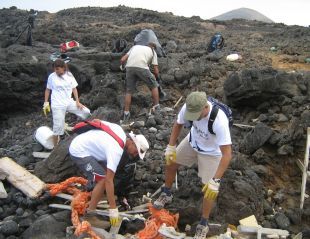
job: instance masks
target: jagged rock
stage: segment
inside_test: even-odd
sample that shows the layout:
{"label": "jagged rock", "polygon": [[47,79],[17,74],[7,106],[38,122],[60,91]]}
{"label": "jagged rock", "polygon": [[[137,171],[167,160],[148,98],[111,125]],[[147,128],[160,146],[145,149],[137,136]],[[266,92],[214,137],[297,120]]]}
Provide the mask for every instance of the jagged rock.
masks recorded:
{"label": "jagged rock", "polygon": [[70,143],[74,137],[68,137],[65,141],[61,141],[54,149],[48,158],[42,161],[37,163],[35,169],[35,175],[39,177],[42,180],[47,183],[53,183],[60,182],[72,176],[77,176],[78,169],[73,162],[70,157],[68,151]]}
{"label": "jagged rock", "polygon": [[71,223],[70,216],[71,212],[69,211],[60,211],[62,212],[58,212],[51,215],[44,215],[35,220],[33,224],[22,234],[22,238],[31,238],[35,239],[46,238],[50,238],[61,239],[65,237],[66,227],[72,225]]}
{"label": "jagged rock", "polygon": [[19,228],[17,223],[15,221],[11,220],[7,220],[7,221],[2,222],[0,226],[0,232],[7,236],[14,235],[18,232]]}
{"label": "jagged rock", "polygon": [[244,140],[241,142],[240,151],[246,154],[251,154],[253,153],[263,145],[269,138],[272,134],[272,129],[271,129],[266,125],[262,123],[258,123],[253,130],[245,136]]}
{"label": "jagged rock", "polygon": [[240,73],[232,73],[224,83],[224,88],[225,94],[227,101],[233,105],[237,105],[256,106],[256,105],[272,99],[276,99],[280,95],[284,95],[288,97],[300,96],[302,94],[299,89],[297,83],[297,78],[295,74],[287,74],[289,73],[275,71],[274,69],[269,68],[264,70],[260,70],[254,69],[244,70]]}
{"label": "jagged rock", "polygon": [[290,225],[290,221],[289,220],[286,216],[286,215],[280,212],[278,213],[276,213],[275,216],[275,220],[277,224],[279,227],[280,228],[284,230],[287,230]]}

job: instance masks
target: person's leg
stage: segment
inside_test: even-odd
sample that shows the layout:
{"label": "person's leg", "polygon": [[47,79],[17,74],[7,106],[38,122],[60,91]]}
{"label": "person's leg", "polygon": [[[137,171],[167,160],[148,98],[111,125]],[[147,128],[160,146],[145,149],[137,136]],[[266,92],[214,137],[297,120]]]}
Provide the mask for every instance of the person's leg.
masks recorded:
{"label": "person's leg", "polygon": [[153,102],[153,111],[154,111],[157,109],[155,108],[159,106],[159,93],[158,89],[159,85],[155,77],[150,70],[145,69],[141,69],[139,73],[139,79],[146,83],[149,89],[151,90]]}
{"label": "person's leg", "polygon": [[64,134],[65,113],[66,111],[65,109],[61,108],[52,108],[53,124],[53,138],[54,148],[59,142],[60,138],[59,136]]}
{"label": "person's leg", "polygon": [[166,203],[170,203],[172,200],[171,188],[173,183],[175,179],[176,173],[179,166],[182,165],[190,167],[191,166],[195,163],[197,162],[197,154],[194,150],[190,145],[188,141],[189,135],[183,139],[179,145],[176,150],[176,162],[169,165],[166,165],[165,170],[165,185],[166,186],[162,187],[162,192],[158,199],[154,202],[154,207],[158,209],[160,209],[164,207]]}
{"label": "person's leg", "polygon": [[126,91],[124,101],[124,110],[123,121],[125,121],[129,120],[130,116],[130,110],[132,94],[135,90],[136,86],[136,68],[134,68],[130,67],[126,69]]}
{"label": "person's leg", "polygon": [[125,98],[124,109],[125,112],[130,112],[131,98],[132,97],[131,92],[130,94],[129,92],[125,94]]}
{"label": "person's leg", "polygon": [[155,106],[159,105],[159,98],[158,87],[156,87],[151,90],[152,94],[153,104]]}
{"label": "person's leg", "polygon": [[69,104],[67,108],[67,111],[76,115],[82,119],[83,120],[87,119],[91,114],[90,115],[90,110],[86,107],[85,107],[81,109],[78,108],[75,101],[72,99]]}
{"label": "person's leg", "polygon": [[[221,157],[210,156],[202,154],[198,154],[198,176],[201,177],[202,181],[204,185],[207,184],[210,179],[212,179],[217,169],[220,162]],[[199,223],[197,226],[195,235],[194,239],[202,239],[206,238],[206,236],[209,230],[208,222],[210,214],[214,205],[214,200],[203,198],[203,200],[202,215]]]}

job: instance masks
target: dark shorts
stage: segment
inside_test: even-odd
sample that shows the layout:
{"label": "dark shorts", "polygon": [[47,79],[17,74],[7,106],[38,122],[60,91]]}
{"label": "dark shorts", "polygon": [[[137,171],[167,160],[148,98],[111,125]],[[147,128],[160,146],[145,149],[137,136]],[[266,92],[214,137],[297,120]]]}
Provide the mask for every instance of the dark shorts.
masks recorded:
{"label": "dark shorts", "polygon": [[148,87],[151,90],[158,87],[159,85],[156,80],[154,75],[153,75],[149,69],[145,69],[136,67],[130,67],[126,68],[126,93],[131,93],[135,92],[136,88],[136,84],[137,80],[139,80],[145,83]]}
{"label": "dark shorts", "polygon": [[103,165],[100,164],[95,158],[91,156],[82,158],[78,157],[73,157],[75,156],[70,155],[73,161],[79,168],[85,176],[89,182],[97,182],[105,178],[105,171]]}

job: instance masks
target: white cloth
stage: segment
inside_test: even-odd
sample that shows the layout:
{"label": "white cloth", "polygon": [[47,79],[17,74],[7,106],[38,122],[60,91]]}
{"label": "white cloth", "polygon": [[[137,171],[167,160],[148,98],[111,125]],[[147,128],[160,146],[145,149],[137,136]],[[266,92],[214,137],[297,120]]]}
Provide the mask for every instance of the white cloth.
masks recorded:
{"label": "white cloth", "polygon": [[54,72],[49,75],[46,88],[51,90],[52,91],[51,96],[51,107],[54,108],[66,108],[70,103],[71,98],[72,100],[72,89],[76,88],[78,84],[71,72],[66,72],[61,76],[59,76]]}
{"label": "white cloth", "polygon": [[[121,157],[123,153],[123,150],[115,139],[107,133],[101,130],[91,130],[77,136],[71,143],[69,149],[70,154],[75,157],[79,157],[81,158],[91,156],[102,163],[107,165],[107,168],[115,172],[120,161]],[[122,139],[125,144],[126,140],[126,135],[122,128],[119,125],[104,121],[101,121],[110,127],[112,131]]]}
{"label": "white cloth", "polygon": [[[208,129],[208,122],[212,108],[212,103],[208,101],[210,111],[207,116],[198,121],[193,121],[193,124],[191,128],[191,139],[190,143],[194,150],[202,154],[213,156],[222,156],[219,146],[224,145],[232,145],[231,139],[228,119],[224,112],[220,108],[213,124],[213,130],[216,135],[211,134]],[[186,104],[184,104],[178,115],[177,120],[177,124],[185,124],[186,122],[184,116],[186,108]]]}
{"label": "white cloth", "polygon": [[153,51],[152,48],[148,46],[138,45],[134,45],[127,54],[129,55],[128,59],[127,60],[126,67],[136,67],[140,68],[149,69],[149,65],[158,65],[157,55],[154,49]]}

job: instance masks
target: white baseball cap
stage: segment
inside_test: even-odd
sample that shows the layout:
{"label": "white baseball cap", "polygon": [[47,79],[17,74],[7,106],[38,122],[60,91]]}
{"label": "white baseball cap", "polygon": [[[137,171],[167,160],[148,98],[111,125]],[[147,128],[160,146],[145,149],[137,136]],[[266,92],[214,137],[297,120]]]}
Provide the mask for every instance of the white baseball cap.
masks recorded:
{"label": "white baseball cap", "polygon": [[137,148],[140,159],[143,159],[146,153],[146,152],[149,148],[149,144],[147,140],[144,135],[140,134],[136,135],[132,132],[130,132],[129,135],[131,139],[132,139],[135,144]]}

